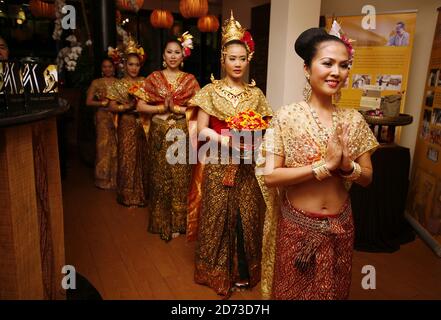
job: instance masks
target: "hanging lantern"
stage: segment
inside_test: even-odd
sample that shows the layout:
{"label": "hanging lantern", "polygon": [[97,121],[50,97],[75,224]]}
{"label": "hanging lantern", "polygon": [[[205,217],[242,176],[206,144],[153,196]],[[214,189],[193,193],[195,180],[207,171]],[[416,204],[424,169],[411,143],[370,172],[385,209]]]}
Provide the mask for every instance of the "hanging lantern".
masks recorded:
{"label": "hanging lantern", "polygon": [[208,11],[208,0],[180,0],[180,2],[179,6],[180,12],[184,18],[190,18],[194,17],[198,18],[207,15]]}
{"label": "hanging lantern", "polygon": [[162,28],[169,29],[173,26],[174,20],[173,16],[170,11],[166,10],[159,9],[155,9],[152,13],[150,17],[150,21],[153,27],[156,28]]}
{"label": "hanging lantern", "polygon": [[220,26],[218,18],[214,15],[207,15],[198,19],[198,25],[197,23],[198,29],[202,32],[216,32]]}
{"label": "hanging lantern", "polygon": [[55,19],[55,5],[53,4],[44,2],[40,0],[31,0],[29,3],[29,7],[31,12],[34,17]]}
{"label": "hanging lantern", "polygon": [[[117,8],[124,11],[138,12],[142,7],[144,3],[144,0],[117,0]],[[131,3],[136,3],[136,6],[135,6]]]}

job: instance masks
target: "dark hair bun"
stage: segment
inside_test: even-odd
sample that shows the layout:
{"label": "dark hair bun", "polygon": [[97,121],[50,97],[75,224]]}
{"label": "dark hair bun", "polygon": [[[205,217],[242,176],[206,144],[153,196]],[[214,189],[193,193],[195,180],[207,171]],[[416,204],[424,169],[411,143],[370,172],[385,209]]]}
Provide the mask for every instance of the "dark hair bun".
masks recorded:
{"label": "dark hair bun", "polygon": [[318,39],[326,37],[328,34],[323,29],[317,28],[310,28],[301,33],[297,39],[295,43],[295,51],[302,59],[306,61],[310,56],[312,51],[315,44]]}

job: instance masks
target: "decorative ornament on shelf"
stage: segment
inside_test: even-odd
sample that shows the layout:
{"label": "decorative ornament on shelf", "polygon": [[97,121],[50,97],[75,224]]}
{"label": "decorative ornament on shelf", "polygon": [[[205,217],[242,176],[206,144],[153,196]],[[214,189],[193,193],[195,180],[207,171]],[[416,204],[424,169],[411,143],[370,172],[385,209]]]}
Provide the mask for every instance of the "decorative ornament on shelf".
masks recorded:
{"label": "decorative ornament on shelf", "polygon": [[183,53],[185,59],[191,55],[191,51],[193,48],[193,36],[187,31],[186,30],[178,39],[179,42],[181,42],[181,46],[183,47]]}
{"label": "decorative ornament on shelf", "polygon": [[144,0],[117,0],[117,8],[124,11],[138,12],[142,7],[144,3]]}
{"label": "decorative ornament on shelf", "polygon": [[160,28],[169,29],[173,26],[174,20],[173,16],[170,11],[166,10],[158,9],[156,9],[151,13],[150,20],[151,23],[154,28]]}
{"label": "decorative ornament on shelf", "polygon": [[208,12],[208,0],[180,0],[179,8],[180,12],[184,18],[197,18],[205,16]]}
{"label": "decorative ornament on shelf", "polygon": [[218,18],[214,15],[207,15],[198,19],[198,25],[197,23],[198,29],[202,32],[216,32],[219,28],[220,24]]}
{"label": "decorative ornament on shelf", "polygon": [[30,0],[29,4],[29,8],[31,12],[34,17],[54,19],[56,17],[55,12],[55,5],[53,4],[44,2],[40,0]]}

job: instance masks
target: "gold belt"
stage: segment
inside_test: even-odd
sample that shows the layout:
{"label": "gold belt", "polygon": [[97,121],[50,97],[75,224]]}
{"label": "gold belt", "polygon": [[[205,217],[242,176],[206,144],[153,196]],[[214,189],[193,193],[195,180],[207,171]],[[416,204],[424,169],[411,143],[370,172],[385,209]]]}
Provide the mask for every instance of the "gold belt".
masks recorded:
{"label": "gold belt", "polygon": [[310,217],[307,212],[293,207],[286,198],[281,207],[281,213],[283,217],[300,226],[309,230],[313,230],[325,234],[336,233],[335,226],[344,224],[350,216],[351,212],[351,206],[349,200],[345,203],[339,214],[336,216]]}

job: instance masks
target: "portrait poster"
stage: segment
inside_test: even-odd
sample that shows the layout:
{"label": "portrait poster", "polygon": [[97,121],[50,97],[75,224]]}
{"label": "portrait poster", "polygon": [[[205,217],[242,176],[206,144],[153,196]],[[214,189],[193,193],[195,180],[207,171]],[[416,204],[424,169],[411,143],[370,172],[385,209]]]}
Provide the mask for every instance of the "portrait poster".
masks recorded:
{"label": "portrait poster", "polygon": [[[375,29],[364,29],[362,21],[365,15],[336,17],[344,32],[353,42],[355,53],[348,83],[342,90],[341,100],[336,104],[341,107],[359,109],[365,86],[377,86],[381,88],[381,96],[402,93],[400,111],[403,111],[405,103],[405,95],[407,87],[416,22],[416,12],[409,13],[397,13],[377,14]],[[327,30],[331,28],[333,18],[326,18]]]}

